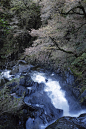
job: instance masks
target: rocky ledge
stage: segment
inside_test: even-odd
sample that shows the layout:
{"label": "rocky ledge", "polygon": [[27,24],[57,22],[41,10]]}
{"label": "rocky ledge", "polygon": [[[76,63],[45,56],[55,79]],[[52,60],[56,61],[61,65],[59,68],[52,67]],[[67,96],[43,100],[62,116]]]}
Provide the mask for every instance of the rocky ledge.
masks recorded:
{"label": "rocky ledge", "polygon": [[78,117],[79,118],[73,117],[63,117],[59,119],[52,124],[47,127],[46,129],[86,129],[86,114],[83,114]]}

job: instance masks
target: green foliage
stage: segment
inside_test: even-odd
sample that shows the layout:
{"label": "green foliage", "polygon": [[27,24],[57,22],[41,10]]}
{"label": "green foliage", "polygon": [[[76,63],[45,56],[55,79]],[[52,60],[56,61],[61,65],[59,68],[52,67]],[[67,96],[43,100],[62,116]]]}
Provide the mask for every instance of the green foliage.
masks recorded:
{"label": "green foliage", "polygon": [[4,34],[6,35],[8,32],[10,28],[9,24],[8,23],[4,18],[0,18],[0,29],[2,29],[2,31],[6,32]]}
{"label": "green foliage", "polygon": [[85,67],[84,67],[86,64],[86,53],[83,53],[82,55],[78,57],[73,61],[72,61],[70,69],[71,69],[72,73],[80,78],[83,78],[83,75],[82,77],[84,70],[85,72]]}
{"label": "green foliage", "polygon": [[[26,27],[24,28],[28,29],[33,28],[37,29],[41,24],[40,15],[40,7],[38,6],[36,6],[36,4],[30,0],[25,0],[27,1],[23,0],[19,0],[21,1],[16,0],[14,1],[12,1],[11,6],[12,6],[11,11],[15,13],[15,15],[17,15],[19,19],[19,26],[22,28]],[[37,24],[39,21],[39,25]]]}
{"label": "green foliage", "polygon": [[0,4],[7,8],[11,7],[10,6],[10,1],[12,0],[1,0],[0,2],[2,3]]}
{"label": "green foliage", "polygon": [[[5,53],[8,52],[8,47],[9,49],[8,45],[9,47],[7,40],[6,39],[10,31],[11,27],[8,23],[8,22],[4,17],[0,17],[0,50],[1,48],[0,53],[0,57],[3,59],[7,58],[5,57]],[[4,51],[4,55],[3,53]],[[7,46],[7,47],[6,48],[6,46]]]}
{"label": "green foliage", "polygon": [[76,67],[82,68],[84,64],[85,66],[86,64],[86,53],[83,53],[83,54],[74,60],[75,61],[70,64],[73,65]]}
{"label": "green foliage", "polygon": [[81,95],[86,89],[86,87],[84,85],[81,89]]}
{"label": "green foliage", "polygon": [[[2,12],[0,12],[3,15],[0,15],[0,49],[1,47],[0,55],[1,59],[7,59],[5,58],[10,57],[11,59],[11,56],[13,53],[15,58],[16,53],[23,52],[24,48],[31,45],[32,43],[32,39],[27,30],[31,31],[31,27],[32,28],[38,29],[41,24],[40,15],[40,7],[35,4],[32,0],[8,0],[10,5],[10,7],[9,9],[5,7],[5,11],[3,7],[2,8]],[[3,1],[3,0],[1,1],[2,7],[7,0]],[[8,13],[9,15],[9,16],[7,15]],[[11,28],[10,26],[11,23]],[[31,42],[29,42],[30,40]]]}

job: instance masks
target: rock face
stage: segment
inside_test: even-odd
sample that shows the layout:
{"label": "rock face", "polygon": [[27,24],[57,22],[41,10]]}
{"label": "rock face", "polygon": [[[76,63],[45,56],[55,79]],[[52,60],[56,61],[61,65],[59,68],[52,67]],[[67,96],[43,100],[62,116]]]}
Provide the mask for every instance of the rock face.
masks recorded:
{"label": "rock face", "polygon": [[74,117],[63,117],[59,119],[55,122],[46,128],[47,129],[86,129],[86,114],[82,114],[84,115],[80,115],[78,118]]}
{"label": "rock face", "polygon": [[[50,122],[56,119],[57,119],[62,116],[63,112],[63,111],[59,109],[55,109],[55,108],[52,104],[50,98],[48,98],[47,94],[43,92],[44,93],[36,92],[32,94],[28,97],[25,97],[24,101],[29,107],[30,105],[30,109],[31,107],[33,111],[30,113],[30,116],[33,116],[35,120],[37,117],[39,119],[39,123],[42,124],[45,124]],[[41,120],[41,123],[40,122]]]}

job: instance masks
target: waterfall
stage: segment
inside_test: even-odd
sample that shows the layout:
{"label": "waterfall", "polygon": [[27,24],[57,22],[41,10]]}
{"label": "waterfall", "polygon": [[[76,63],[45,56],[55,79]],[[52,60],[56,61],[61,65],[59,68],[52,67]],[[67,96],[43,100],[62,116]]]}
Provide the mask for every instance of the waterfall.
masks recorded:
{"label": "waterfall", "polygon": [[60,109],[64,110],[63,111],[63,116],[67,116],[78,117],[80,114],[85,113],[86,113],[86,110],[82,110],[78,112],[76,110],[76,114],[75,112],[74,114],[69,112],[69,105],[67,100],[65,96],[65,91],[61,89],[61,87],[59,83],[60,82],[55,79],[51,77],[55,74],[50,74],[52,75],[48,76],[48,79],[45,73],[38,72],[34,72],[31,76],[34,81],[35,82],[42,83],[46,84],[45,85],[44,91],[48,93],[47,94],[51,100],[51,101],[55,108]]}

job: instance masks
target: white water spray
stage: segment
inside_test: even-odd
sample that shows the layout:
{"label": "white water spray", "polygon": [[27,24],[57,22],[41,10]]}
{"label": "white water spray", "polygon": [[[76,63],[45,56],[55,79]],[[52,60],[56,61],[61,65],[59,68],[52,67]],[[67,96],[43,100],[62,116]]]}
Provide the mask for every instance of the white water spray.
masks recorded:
{"label": "white water spray", "polygon": [[58,81],[52,79],[53,74],[51,74],[50,78],[49,76],[47,83],[46,81],[46,77],[45,73],[35,72],[34,72],[32,76],[31,76],[34,81],[40,83],[41,83],[41,82],[45,84],[45,86],[44,91],[47,92],[48,96],[50,97],[51,101],[55,108],[60,109],[64,110],[63,111],[63,116],[67,116],[78,117],[80,114],[85,113],[86,113],[86,110],[82,110],[75,114],[76,113],[73,114],[72,112],[72,115],[69,111],[69,107],[68,102],[65,96],[65,91],[61,89],[61,87]]}
{"label": "white water spray", "polygon": [[[45,85],[44,91],[47,92],[48,96],[50,97],[51,101],[55,108],[60,109],[64,110],[63,111],[63,116],[68,116],[77,117],[81,114],[86,113],[86,110],[82,110],[75,114],[73,114],[69,113],[69,107],[67,99],[65,97],[65,91],[61,89],[61,87],[58,81],[52,79],[52,76],[55,74],[51,74],[51,75],[48,79],[48,81],[46,81],[46,77],[45,73],[35,72],[31,74],[33,75],[31,76],[34,81],[34,82],[38,82],[39,83],[43,82]],[[11,75],[10,74],[11,71],[9,70],[4,70],[1,74],[1,78],[4,78],[10,80],[8,81],[13,80],[11,79],[15,76]],[[19,78],[20,77],[20,73],[16,75],[15,78]]]}
{"label": "white water spray", "polygon": [[55,108],[60,109],[64,110],[63,111],[63,115],[69,115],[69,106],[67,101],[65,97],[65,92],[62,90],[61,89],[60,85],[58,81],[54,81],[50,78],[49,77],[47,83],[45,80],[46,78],[44,73],[34,73],[32,77],[32,79],[36,82],[41,83],[42,82],[46,85],[44,89],[45,93],[46,91],[49,97],[50,97],[51,101]]}
{"label": "white water spray", "polygon": [[1,73],[2,78],[4,78],[10,81],[12,79],[12,75],[10,75],[11,70],[10,72],[10,70],[6,70]]}

